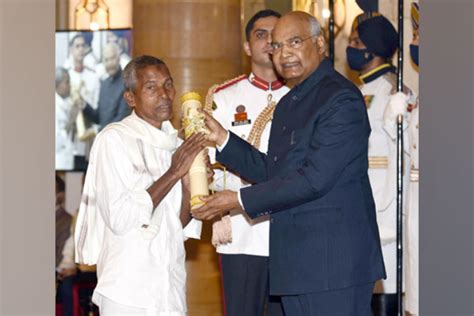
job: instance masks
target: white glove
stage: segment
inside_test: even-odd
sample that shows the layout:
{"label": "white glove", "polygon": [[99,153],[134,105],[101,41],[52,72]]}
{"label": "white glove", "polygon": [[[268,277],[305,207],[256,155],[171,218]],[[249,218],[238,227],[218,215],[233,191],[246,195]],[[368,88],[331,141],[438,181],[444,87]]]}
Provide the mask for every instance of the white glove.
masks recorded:
{"label": "white glove", "polygon": [[384,113],[384,121],[387,123],[391,121],[395,121],[398,116],[398,115],[402,114],[403,115],[406,113],[408,105],[409,96],[402,92],[397,92],[390,97],[390,100],[388,105]]}
{"label": "white glove", "polygon": [[[398,115],[402,114],[402,115],[406,116],[407,114],[408,103],[410,96],[402,92],[397,92],[391,96],[388,104],[384,112],[383,119],[384,122],[383,127],[388,134],[391,139],[395,141],[397,136],[397,119]],[[409,125],[404,124],[405,128]]]}

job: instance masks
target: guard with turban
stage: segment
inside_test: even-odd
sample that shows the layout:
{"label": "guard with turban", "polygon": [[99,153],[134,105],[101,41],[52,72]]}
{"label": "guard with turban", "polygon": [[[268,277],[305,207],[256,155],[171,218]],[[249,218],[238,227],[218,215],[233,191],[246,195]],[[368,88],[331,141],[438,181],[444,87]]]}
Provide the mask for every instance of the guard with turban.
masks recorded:
{"label": "guard with turban", "polygon": [[[397,49],[398,39],[397,32],[389,20],[377,12],[365,12],[356,17],[353,23],[347,51],[347,60],[351,69],[358,71],[363,75],[369,72],[379,66],[385,63],[389,63]],[[390,70],[387,68],[384,73]]]}
{"label": "guard with turban", "polygon": [[[354,20],[347,50],[347,60],[350,68],[359,72],[359,77],[362,83],[360,88],[366,102],[367,112],[372,130],[369,140],[369,177],[374,196],[376,207],[376,212],[387,278],[376,283],[374,291],[373,304],[373,311],[376,316],[396,314],[397,306],[396,284],[397,274],[396,266],[397,260],[396,235],[396,166],[397,160],[396,133],[393,133],[393,124],[384,121],[384,115],[392,94],[397,91],[396,69],[390,62],[398,47],[398,35],[392,23],[377,11],[366,11]],[[409,168],[404,168],[404,192],[406,192],[409,176]],[[403,113],[407,120],[410,114],[405,106]],[[409,157],[406,152],[404,158],[405,165],[409,165]],[[410,90],[404,87],[405,94],[412,96]],[[406,127],[403,134],[407,134]]]}

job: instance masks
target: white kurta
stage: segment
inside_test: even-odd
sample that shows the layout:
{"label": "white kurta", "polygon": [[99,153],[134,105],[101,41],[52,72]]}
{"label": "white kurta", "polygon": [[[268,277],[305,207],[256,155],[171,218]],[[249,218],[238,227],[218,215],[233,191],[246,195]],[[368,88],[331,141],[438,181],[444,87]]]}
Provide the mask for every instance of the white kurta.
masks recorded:
{"label": "white kurta", "polygon": [[[218,120],[225,129],[229,130],[244,139],[248,137],[255,120],[262,111],[267,106],[269,94],[276,103],[289,91],[288,87],[284,86],[276,90],[264,90],[255,86],[246,78],[245,78],[215,93],[214,98],[217,108],[213,113],[213,117]],[[218,253],[227,254],[242,254],[262,256],[269,256],[269,217],[267,216],[253,220],[240,212],[231,212],[232,236],[232,242],[224,245],[220,245],[216,248]],[[240,188],[248,186],[238,176],[226,171],[225,188],[234,191],[239,191]],[[238,105],[243,105],[251,122],[250,124],[232,126]],[[271,122],[269,122],[262,133],[259,151],[266,153],[268,146]],[[224,173],[220,171],[216,171],[215,180],[215,185],[218,190],[224,190]],[[215,158],[214,152],[210,152],[211,159]]]}
{"label": "white kurta", "polygon": [[[179,216],[182,196],[181,182],[176,183],[154,211],[152,201],[146,189],[169,169],[173,152],[181,142],[177,137],[177,132],[168,121],[163,122],[161,131],[140,118],[134,113],[117,123],[110,124],[98,135],[92,149],[75,233],[76,249],[76,261],[88,264],[97,264],[98,283],[93,296],[93,302],[100,306],[103,297],[122,305],[154,311],[153,315],[186,315],[185,283],[186,279],[184,241],[187,236],[200,237],[201,222],[192,220],[183,231]],[[142,228],[145,223],[149,228]]]}
{"label": "white kurta", "polygon": [[[386,165],[381,167],[369,167],[368,173],[374,197],[376,208],[377,221],[379,229],[385,266],[387,274],[387,279],[379,281],[375,288],[375,292],[382,293],[396,293],[396,163],[397,159],[396,136],[396,129],[394,130],[395,125],[385,126],[384,119],[384,114],[394,89],[393,80],[388,76],[395,76],[392,72],[380,76],[374,80],[364,84],[360,89],[367,102],[367,111],[372,131],[369,138],[369,161],[375,157],[383,157],[386,161]],[[409,171],[406,167],[409,166],[409,157],[405,151],[404,160],[405,168],[404,179],[404,188],[405,196],[409,178]],[[407,144],[407,125],[405,121],[404,130],[404,134],[405,144]]]}
{"label": "white kurta", "polygon": [[55,96],[55,166],[56,170],[72,170],[74,167],[74,149],[73,136],[70,127],[74,123],[75,119],[72,103],[70,98],[63,98],[56,93]]}

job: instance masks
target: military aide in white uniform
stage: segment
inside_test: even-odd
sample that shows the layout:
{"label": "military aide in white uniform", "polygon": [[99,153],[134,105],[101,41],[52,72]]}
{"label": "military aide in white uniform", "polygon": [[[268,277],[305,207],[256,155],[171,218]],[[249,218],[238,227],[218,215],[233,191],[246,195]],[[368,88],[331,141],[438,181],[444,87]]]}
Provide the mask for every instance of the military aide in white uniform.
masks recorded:
{"label": "military aide in white uniform", "polygon": [[[221,123],[223,127],[231,131],[242,138],[247,140],[255,120],[270,102],[277,102],[290,90],[279,81],[269,84],[251,74],[248,77],[244,75],[218,88],[214,94],[214,102],[217,107],[212,116]],[[232,215],[232,243],[217,246],[217,252],[225,254],[244,254],[262,256],[269,256],[269,226],[268,217],[255,223],[240,212]],[[236,175],[226,171],[226,189],[237,191],[241,188],[250,185]],[[267,151],[271,122],[265,126],[261,136],[259,149],[262,153]],[[215,177],[216,190],[224,190],[224,172],[217,170]],[[246,118],[242,120],[235,120],[241,109]]]}
{"label": "military aide in white uniform", "polygon": [[[413,315],[419,315],[419,207],[419,104],[419,100],[414,101],[409,95],[402,93],[397,93],[392,96],[384,118],[387,126],[393,125],[394,118],[399,114],[403,114],[406,108],[411,112],[408,128],[408,138],[409,142],[405,146],[409,152],[411,161],[410,168],[409,185],[407,197],[406,210],[407,215],[406,222],[405,237],[406,251],[404,256],[406,260],[405,279],[405,309]],[[419,7],[418,3],[412,3],[411,10],[411,14],[413,30],[413,40],[410,46],[410,54],[413,62],[417,67],[419,63]]]}
{"label": "military aide in white uniform", "polygon": [[[256,13],[247,23],[246,32],[247,41],[244,45],[244,50],[251,59],[252,73],[248,76],[242,75],[221,85],[211,88],[207,99],[207,103],[214,101],[215,107],[213,115],[221,124],[225,128],[233,132],[256,147],[262,152],[267,151],[274,106],[289,90],[282,81],[278,80],[269,54],[271,39],[270,34],[280,15],[276,12],[271,10],[264,10]],[[257,220],[252,220],[242,213],[237,211],[232,213],[230,217],[232,236],[232,242],[217,245],[217,251],[220,255],[221,272],[223,279],[225,312],[226,316],[263,316],[264,307],[268,299],[269,217],[262,217]],[[227,189],[237,191],[241,188],[250,185],[233,173],[217,170],[215,176],[215,190]],[[268,309],[271,315],[280,315],[282,312],[280,303],[272,300],[268,304]],[[249,139],[252,129],[256,130],[262,126],[260,139],[253,138]],[[210,155],[211,159],[215,160],[215,153],[212,149]]]}
{"label": "military aide in white uniform", "polygon": [[[396,81],[395,68],[388,62],[397,49],[397,33],[389,21],[379,14],[364,13],[358,16],[354,21],[347,53],[348,63],[351,68],[360,72],[360,78],[363,83],[360,88],[365,99],[372,132],[369,139],[369,177],[375,201],[377,212],[377,216],[387,279],[377,283],[374,292],[391,294],[396,293],[396,163],[397,159],[396,132],[392,121],[388,127],[384,122],[384,113],[390,100],[391,95],[396,92]],[[405,194],[409,179],[409,170],[405,166],[404,183],[404,190]],[[404,114],[406,119],[404,132],[405,144],[407,143],[407,122],[409,115],[405,108]],[[405,151],[404,156],[404,164],[409,167],[409,157]]]}

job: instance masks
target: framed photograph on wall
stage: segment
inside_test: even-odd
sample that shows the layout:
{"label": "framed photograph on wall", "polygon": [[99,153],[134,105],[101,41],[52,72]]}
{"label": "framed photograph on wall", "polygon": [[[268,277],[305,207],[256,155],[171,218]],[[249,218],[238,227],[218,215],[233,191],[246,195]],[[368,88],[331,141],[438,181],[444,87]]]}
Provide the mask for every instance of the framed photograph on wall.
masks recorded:
{"label": "framed photograph on wall", "polygon": [[129,114],[130,110],[123,99],[123,88],[122,71],[131,59],[132,53],[132,29],[111,29],[96,31],[56,31],[55,72],[55,133],[56,141],[55,162],[56,170],[69,171],[84,171],[87,167],[88,156],[95,137],[107,124],[118,121]]}

